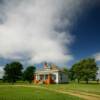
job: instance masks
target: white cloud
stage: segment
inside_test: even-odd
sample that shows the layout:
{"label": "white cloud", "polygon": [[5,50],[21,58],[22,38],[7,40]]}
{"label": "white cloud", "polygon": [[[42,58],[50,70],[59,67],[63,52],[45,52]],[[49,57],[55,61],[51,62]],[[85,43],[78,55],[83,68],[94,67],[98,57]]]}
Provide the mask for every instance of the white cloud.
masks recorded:
{"label": "white cloud", "polygon": [[[74,20],[76,17],[77,12],[79,12],[81,8],[82,10],[82,5],[84,0],[4,0],[4,4],[0,5],[1,10],[0,11],[2,22],[0,26],[0,57],[10,59],[18,59],[22,60],[27,59],[27,62],[34,63],[39,63],[45,61],[56,63],[62,63],[67,62],[73,59],[73,57],[70,53],[69,46],[73,40],[73,36],[70,33],[70,29],[73,24]],[[65,27],[67,31],[63,30]]]}
{"label": "white cloud", "polygon": [[94,57],[97,62],[100,61],[100,53],[96,53],[94,56]]}

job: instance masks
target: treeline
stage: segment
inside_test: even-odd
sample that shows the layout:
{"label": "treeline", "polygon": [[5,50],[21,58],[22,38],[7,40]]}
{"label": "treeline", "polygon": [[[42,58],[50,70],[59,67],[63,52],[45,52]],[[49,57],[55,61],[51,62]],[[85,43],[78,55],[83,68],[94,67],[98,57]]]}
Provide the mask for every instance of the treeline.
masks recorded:
{"label": "treeline", "polygon": [[[95,59],[91,58],[87,58],[82,60],[81,60],[73,65],[70,69],[65,68],[63,69],[66,74],[69,78],[70,81],[74,81],[77,80],[79,84],[80,81],[86,81],[87,84],[90,80],[94,81],[96,80],[97,82],[100,80],[96,79],[98,69]],[[13,84],[14,83],[19,80],[21,80],[26,81],[26,80],[30,83],[33,81],[34,77],[34,75],[36,68],[35,66],[28,66],[24,71],[23,69],[23,65],[19,62],[13,62],[11,63],[6,65],[4,68],[5,74],[4,72],[3,80],[4,82],[8,82]]]}
{"label": "treeline", "polygon": [[5,68],[4,66],[4,73],[5,71],[3,78],[3,82],[8,82],[14,84],[16,81],[21,80],[26,81],[27,80],[30,84],[34,78],[34,75],[36,68],[35,66],[28,66],[23,72],[23,65],[19,62],[13,62],[9,64],[6,64]]}

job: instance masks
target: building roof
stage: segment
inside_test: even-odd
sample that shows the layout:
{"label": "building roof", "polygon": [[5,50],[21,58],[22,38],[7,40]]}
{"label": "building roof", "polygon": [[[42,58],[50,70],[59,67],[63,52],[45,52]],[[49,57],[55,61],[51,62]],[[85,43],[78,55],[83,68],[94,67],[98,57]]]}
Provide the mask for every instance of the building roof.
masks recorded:
{"label": "building roof", "polygon": [[45,67],[42,68],[44,69],[38,70],[37,69],[35,73],[38,74],[48,74],[56,72],[62,71],[59,67],[54,64],[50,64],[50,66],[47,65],[47,68],[46,65],[44,65]]}

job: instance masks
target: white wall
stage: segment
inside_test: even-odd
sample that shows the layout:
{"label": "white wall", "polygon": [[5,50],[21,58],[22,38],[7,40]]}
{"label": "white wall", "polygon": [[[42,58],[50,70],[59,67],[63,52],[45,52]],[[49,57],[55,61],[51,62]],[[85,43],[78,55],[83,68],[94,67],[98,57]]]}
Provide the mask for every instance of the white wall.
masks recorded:
{"label": "white wall", "polygon": [[97,74],[97,79],[99,79],[100,81],[100,73]]}
{"label": "white wall", "polygon": [[100,80],[100,67],[97,73],[97,77],[96,78]]}
{"label": "white wall", "polygon": [[[56,79],[55,78],[55,83],[67,83],[68,81],[68,76],[62,72],[53,72],[52,75],[55,75]],[[36,79],[40,80],[39,79],[41,78],[37,75],[36,74]]]}
{"label": "white wall", "polygon": [[68,77],[65,73],[61,72],[59,72],[59,83],[67,83],[68,81]]}
{"label": "white wall", "polygon": [[55,72],[51,74],[56,75],[56,78],[55,83],[67,83],[68,81],[68,77],[65,73],[61,72]]}
{"label": "white wall", "polygon": [[53,72],[55,73],[51,73],[56,76],[56,78],[55,83],[59,83],[59,79],[58,72]]}

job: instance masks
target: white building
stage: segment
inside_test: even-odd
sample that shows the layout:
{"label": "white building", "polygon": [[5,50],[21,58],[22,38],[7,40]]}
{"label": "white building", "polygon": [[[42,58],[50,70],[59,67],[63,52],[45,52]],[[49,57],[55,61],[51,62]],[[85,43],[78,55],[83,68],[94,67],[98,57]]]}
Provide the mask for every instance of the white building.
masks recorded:
{"label": "white building", "polygon": [[100,81],[100,67],[97,73],[97,79],[99,79]]}
{"label": "white building", "polygon": [[46,62],[44,65],[44,68],[41,70],[36,70],[35,74],[34,83],[37,83],[35,84],[40,83],[48,84],[57,83],[67,83],[68,81],[68,77],[66,73],[55,65],[53,64],[52,63],[49,67]]}

